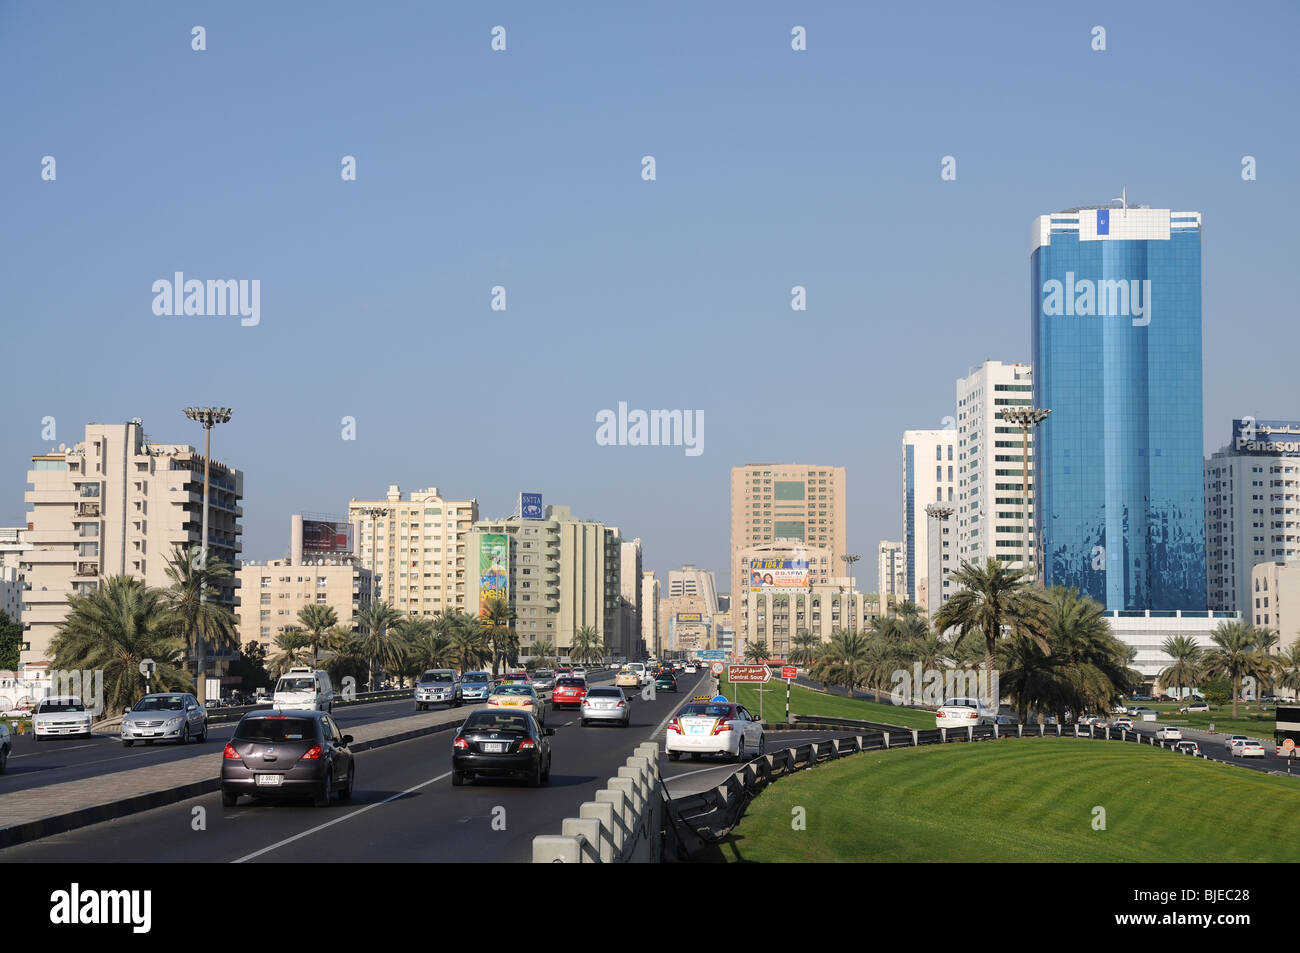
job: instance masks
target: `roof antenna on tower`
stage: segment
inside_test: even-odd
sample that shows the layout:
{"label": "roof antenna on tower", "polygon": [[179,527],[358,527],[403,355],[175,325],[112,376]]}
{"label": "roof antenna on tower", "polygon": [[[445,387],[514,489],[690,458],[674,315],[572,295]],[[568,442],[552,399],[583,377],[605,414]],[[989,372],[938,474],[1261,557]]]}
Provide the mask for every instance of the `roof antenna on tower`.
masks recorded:
{"label": "roof antenna on tower", "polygon": [[1126,193],[1126,186],[1122,188],[1122,193],[1121,197],[1114,198],[1112,201],[1121,201],[1122,209],[1126,212],[1127,208]]}

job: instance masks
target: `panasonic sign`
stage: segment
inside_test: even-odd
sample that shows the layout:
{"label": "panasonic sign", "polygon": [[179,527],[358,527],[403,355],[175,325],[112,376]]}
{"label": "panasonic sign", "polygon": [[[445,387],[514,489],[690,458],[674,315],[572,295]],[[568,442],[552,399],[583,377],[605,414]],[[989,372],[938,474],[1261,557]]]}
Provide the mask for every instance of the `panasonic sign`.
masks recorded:
{"label": "panasonic sign", "polygon": [[1252,417],[1234,419],[1232,446],[1234,451],[1239,454],[1278,456],[1300,456],[1300,421],[1259,421]]}

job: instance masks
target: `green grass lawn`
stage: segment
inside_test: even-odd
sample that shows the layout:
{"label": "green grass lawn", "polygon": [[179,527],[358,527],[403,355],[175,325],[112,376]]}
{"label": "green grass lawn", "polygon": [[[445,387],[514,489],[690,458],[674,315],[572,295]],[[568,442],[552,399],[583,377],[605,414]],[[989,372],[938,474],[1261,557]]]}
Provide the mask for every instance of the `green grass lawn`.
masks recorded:
{"label": "green grass lawn", "polygon": [[[931,729],[935,727],[935,714],[931,711],[898,706],[884,705],[863,700],[825,694],[797,685],[791,685],[791,713],[801,715],[819,715],[884,723],[910,728]],[[785,716],[785,681],[774,679],[763,686],[763,719],[772,724],[783,723]],[[723,678],[722,683],[723,694],[730,698],[739,689],[739,702],[755,714],[759,714],[759,686],[755,684],[739,684],[733,687]]]}
{"label": "green grass lawn", "polygon": [[[1300,841],[1288,834],[1300,809],[1300,782],[1146,747],[1070,739],[1010,740],[864,753],[810,769],[773,783],[752,802],[736,830],[721,844],[698,855],[697,860],[736,862],[1300,862]],[[806,830],[792,830],[793,808],[806,809]],[[1105,809],[1105,830],[1094,830],[1094,807]]]}

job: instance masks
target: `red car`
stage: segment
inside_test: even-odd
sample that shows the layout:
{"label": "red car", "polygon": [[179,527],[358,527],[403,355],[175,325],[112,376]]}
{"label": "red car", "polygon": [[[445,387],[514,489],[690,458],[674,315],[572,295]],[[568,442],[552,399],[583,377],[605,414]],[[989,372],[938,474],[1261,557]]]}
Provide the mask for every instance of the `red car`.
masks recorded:
{"label": "red car", "polygon": [[552,695],[552,708],[556,709],[570,705],[579,709],[587,693],[587,684],[585,679],[568,676],[557,678]]}

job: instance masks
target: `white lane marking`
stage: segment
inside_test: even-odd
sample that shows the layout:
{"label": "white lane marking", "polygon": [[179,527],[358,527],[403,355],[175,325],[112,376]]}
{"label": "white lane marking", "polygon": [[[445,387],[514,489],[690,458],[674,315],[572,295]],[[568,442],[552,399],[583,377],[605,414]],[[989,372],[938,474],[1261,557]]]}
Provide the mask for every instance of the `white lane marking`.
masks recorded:
{"label": "white lane marking", "polygon": [[685,704],[688,702],[682,701],[671,708],[659,725],[647,738],[647,740],[654,739],[665,730],[667,722],[675,716],[676,712],[681,704]]}
{"label": "white lane marking", "polygon": [[84,744],[70,747],[60,747],[55,751],[51,750],[34,752],[30,752],[26,754],[14,755],[10,755],[10,760],[23,757],[29,757],[44,754],[55,754],[59,751],[64,751],[77,750],[92,747],[99,747],[99,745],[93,744]]}
{"label": "white lane marking", "polygon": [[733,773],[743,767],[745,763],[738,764],[733,762],[725,764],[715,765],[705,768],[664,777],[661,779],[665,784],[693,775],[713,771],[725,769]]}
{"label": "white lane marking", "polygon": [[246,856],[236,859],[231,863],[242,863],[256,858],[262,855],[306,837],[337,824],[355,817],[444,779],[450,776],[452,772],[448,772],[420,783],[404,791],[394,794],[382,801],[364,807],[288,838],[282,840]]}

